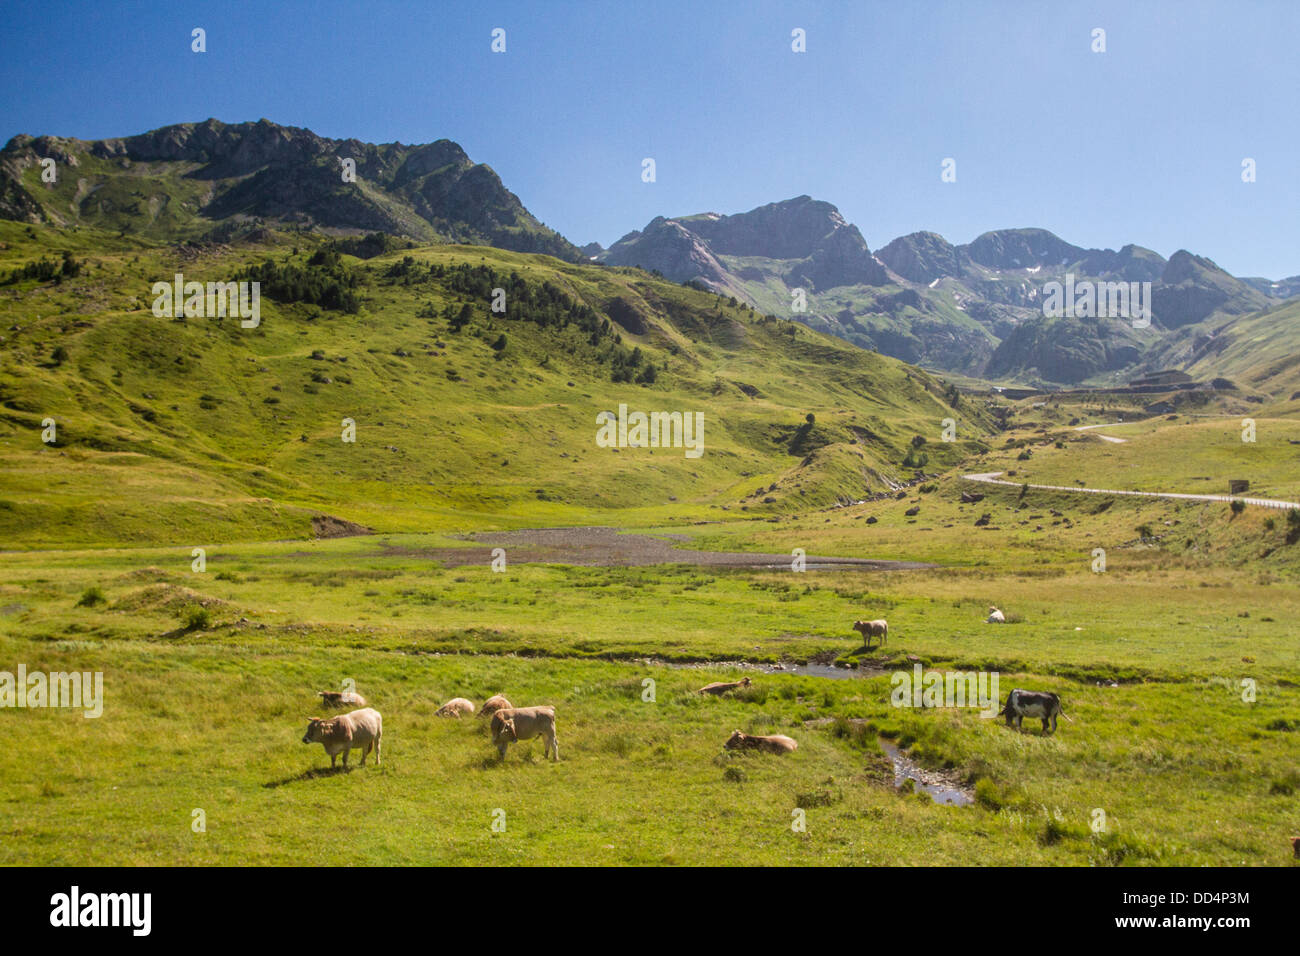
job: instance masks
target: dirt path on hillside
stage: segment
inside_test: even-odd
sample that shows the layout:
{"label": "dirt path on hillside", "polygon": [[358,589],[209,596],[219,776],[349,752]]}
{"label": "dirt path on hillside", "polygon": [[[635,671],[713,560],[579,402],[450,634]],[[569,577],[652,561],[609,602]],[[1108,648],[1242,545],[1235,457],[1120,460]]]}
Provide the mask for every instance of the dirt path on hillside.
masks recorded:
{"label": "dirt path on hillside", "polygon": [[[690,564],[706,567],[791,570],[792,554],[768,554],[694,550],[677,547],[676,543],[690,540],[686,535],[669,534],[661,537],[623,532],[611,527],[578,527],[574,528],[536,529],[468,534],[462,538],[482,547],[417,549],[383,544],[383,554],[425,558],[442,562],[445,567],[491,564],[493,548],[504,548],[508,563],[535,563],[623,567],[665,564]],[[820,557],[808,555],[805,560],[807,570],[913,570],[935,567],[928,563],[841,557]]]}
{"label": "dirt path on hillside", "polygon": [[[1062,491],[1079,493],[1150,497],[1166,499],[1214,502],[1226,502],[1241,501],[1249,505],[1279,509],[1300,508],[1300,503],[1273,499],[1237,496],[1165,492],[1156,492],[1045,485],[1029,483],[1028,487],[1032,489]],[[1021,487],[1023,483],[996,478],[1004,472],[996,472],[962,475],[964,480],[1017,487]]]}
{"label": "dirt path on hillside", "polygon": [[[1075,428],[1076,431],[1088,431],[1094,429],[1126,424],[1122,422],[1115,422],[1081,426]],[[1095,436],[1104,441],[1111,443],[1126,443],[1128,439],[1105,435],[1099,433]]]}

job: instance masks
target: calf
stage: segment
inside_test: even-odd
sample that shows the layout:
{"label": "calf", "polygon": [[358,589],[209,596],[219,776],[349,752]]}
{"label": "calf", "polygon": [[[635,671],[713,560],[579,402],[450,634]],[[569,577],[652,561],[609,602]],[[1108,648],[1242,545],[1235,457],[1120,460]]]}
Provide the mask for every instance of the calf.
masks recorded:
{"label": "calf", "polygon": [[312,718],[302,739],[303,744],[321,743],[331,758],[331,768],[335,766],[337,755],[341,752],[343,756],[343,766],[347,768],[350,749],[362,749],[361,767],[365,765],[366,758],[372,749],[375,753],[377,766],[381,761],[382,717],[374,708],[365,708],[330,719]]}
{"label": "calf", "polygon": [[698,690],[697,693],[719,695],[744,687],[748,687],[752,684],[750,677],[744,677],[740,681],[732,682],[714,682],[706,685]]}
{"label": "calf", "polygon": [[449,701],[443,705],[436,711],[435,716],[460,718],[463,714],[473,714],[475,710],[474,704],[470,701],[464,698],[457,697]]}
{"label": "calf", "polygon": [[319,692],[318,694],[322,699],[324,706],[333,709],[348,706],[356,708],[363,708],[367,706],[367,702],[361,695],[354,692]]}
{"label": "calf", "polygon": [[753,735],[747,735],[736,729],[724,745],[727,750],[746,749],[755,749],[766,752],[780,754],[790,753],[797,749],[797,742],[788,736],[780,735],[759,736]]}
{"label": "calf", "polygon": [[507,747],[510,743],[542,736],[545,745],[544,756],[551,755],[554,761],[558,761],[558,744],[555,727],[554,707],[549,705],[504,709],[498,710],[493,715],[490,723],[493,744],[498,748],[501,760],[505,759]]}
{"label": "calf", "polygon": [[1043,733],[1047,733],[1050,725],[1051,732],[1055,732],[1057,728],[1056,718],[1058,714],[1068,720],[1072,719],[1064,714],[1059,698],[1055,693],[1028,691],[1014,688],[1008,695],[1005,705],[998,715],[1005,715],[1007,726],[1011,726],[1014,719],[1015,726],[1019,731],[1024,717],[1041,718]]}
{"label": "calf", "polygon": [[870,621],[856,621],[852,628],[863,636],[865,646],[869,648],[873,637],[879,637],[881,646],[886,642],[888,627],[886,619],[879,619]]}
{"label": "calf", "polygon": [[478,714],[479,717],[486,717],[491,715],[502,709],[510,709],[514,706],[502,695],[498,694],[491,697],[483,704]]}

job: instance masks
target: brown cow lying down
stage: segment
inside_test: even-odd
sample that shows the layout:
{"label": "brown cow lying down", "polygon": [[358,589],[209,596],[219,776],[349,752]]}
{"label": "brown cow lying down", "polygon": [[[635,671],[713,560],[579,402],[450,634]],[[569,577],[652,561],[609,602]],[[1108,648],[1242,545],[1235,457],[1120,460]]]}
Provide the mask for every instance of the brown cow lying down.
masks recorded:
{"label": "brown cow lying down", "polygon": [[744,687],[750,687],[752,682],[748,676],[739,681],[733,682],[714,682],[706,685],[698,690],[698,694],[709,694],[720,695]]}
{"label": "brown cow lying down", "polygon": [[743,749],[755,749],[767,752],[781,754],[792,752],[797,749],[797,742],[788,736],[780,735],[758,736],[744,734],[737,729],[725,744],[727,750]]}
{"label": "brown cow lying down", "polygon": [[861,634],[864,640],[864,646],[870,647],[872,637],[878,637],[882,646],[886,642],[888,627],[887,621],[883,619],[868,621],[856,621],[852,628]]}
{"label": "brown cow lying down", "polygon": [[321,743],[331,758],[331,767],[335,766],[337,755],[341,752],[343,756],[343,766],[347,768],[350,749],[362,749],[361,767],[365,765],[366,756],[373,750],[376,757],[376,764],[380,764],[380,754],[382,730],[382,717],[374,708],[365,708],[330,719],[312,718],[302,740],[304,744]]}
{"label": "brown cow lying down", "polygon": [[322,699],[324,705],[332,709],[346,707],[362,708],[367,706],[367,701],[359,694],[352,692],[319,692],[318,694]]}
{"label": "brown cow lying down", "polygon": [[510,709],[514,706],[502,695],[498,694],[491,697],[483,704],[477,716],[482,717],[490,716],[499,710],[504,709]]}
{"label": "brown cow lying down", "polygon": [[508,744],[540,736],[545,742],[544,757],[551,754],[554,761],[558,761],[558,744],[556,735],[554,707],[547,705],[505,709],[499,710],[493,714],[490,724],[493,744],[498,748],[501,760],[505,759]]}
{"label": "brown cow lying down", "polygon": [[452,717],[459,718],[465,714],[473,714],[475,710],[474,704],[470,701],[464,698],[457,697],[449,701],[443,705],[437,710],[435,715],[441,717]]}

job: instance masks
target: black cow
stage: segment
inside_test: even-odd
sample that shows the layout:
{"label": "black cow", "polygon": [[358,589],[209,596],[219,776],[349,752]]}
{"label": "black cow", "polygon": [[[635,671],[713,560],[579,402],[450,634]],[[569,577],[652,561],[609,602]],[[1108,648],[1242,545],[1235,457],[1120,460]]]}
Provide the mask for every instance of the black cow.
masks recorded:
{"label": "black cow", "polygon": [[1071,720],[1063,711],[1059,697],[1056,693],[1028,691],[1014,688],[1008,695],[1005,705],[998,715],[1005,715],[1007,726],[1011,726],[1014,718],[1015,727],[1020,730],[1024,716],[1041,718],[1043,734],[1049,731],[1049,723],[1052,732],[1057,731],[1056,718],[1058,714],[1067,720]]}

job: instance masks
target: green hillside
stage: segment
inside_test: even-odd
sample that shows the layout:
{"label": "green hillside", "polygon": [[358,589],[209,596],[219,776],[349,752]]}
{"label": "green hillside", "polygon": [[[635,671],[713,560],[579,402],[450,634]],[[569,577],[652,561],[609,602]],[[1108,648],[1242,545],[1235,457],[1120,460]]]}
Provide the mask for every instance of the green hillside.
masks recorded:
{"label": "green hillside", "polygon": [[[475,527],[705,520],[743,509],[776,513],[860,499],[909,477],[923,459],[908,457],[913,436],[927,437],[930,468],[957,462],[989,428],[983,411],[950,407],[943,383],[897,361],[636,270],[570,264],[549,257],[453,244],[402,248],[364,260],[338,251],[367,245],[257,229],[260,240],[158,247],[94,232],[0,222],[0,367],[0,539],[8,546],[290,538],[312,534],[311,516],[325,514],[385,532]],[[150,286],[179,273],[199,282],[258,277],[262,283],[261,326],[245,330],[235,318],[155,318]],[[704,454],[693,459],[680,448],[598,448],[596,415],[628,410],[704,413]],[[69,250],[77,275],[24,278],[23,267],[59,262]],[[958,419],[961,443],[938,442],[942,419]],[[492,288],[506,288],[506,314],[491,313]],[[55,420],[57,443],[42,443],[44,419]],[[343,442],[343,419],[355,421],[355,443]]]}
{"label": "green hillside", "polygon": [[1190,358],[1189,372],[1198,377],[1221,375],[1249,388],[1268,394],[1277,401],[1295,400],[1300,389],[1300,351],[1297,347],[1297,333],[1300,328],[1300,300],[1291,300],[1287,304],[1265,311],[1215,324],[1212,335]]}

